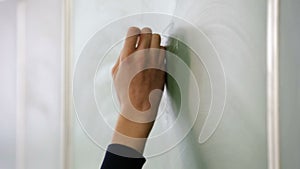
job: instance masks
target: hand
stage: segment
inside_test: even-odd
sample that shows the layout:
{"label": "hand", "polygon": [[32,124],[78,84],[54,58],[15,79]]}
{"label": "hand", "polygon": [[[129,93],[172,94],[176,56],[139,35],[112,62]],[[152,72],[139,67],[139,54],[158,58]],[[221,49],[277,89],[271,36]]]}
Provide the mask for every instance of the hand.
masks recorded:
{"label": "hand", "polygon": [[[160,35],[156,34],[152,34],[151,28],[144,28],[141,30],[135,27],[130,27],[128,30],[127,37],[119,58],[114,66],[112,70],[112,74],[121,109],[121,114],[119,117],[113,142],[120,142],[120,134],[130,138],[144,138],[143,141],[147,138],[152,128],[156,116],[165,82],[165,74],[164,70],[165,66],[165,50],[160,44]],[[134,148],[141,149],[133,146],[129,145]]]}

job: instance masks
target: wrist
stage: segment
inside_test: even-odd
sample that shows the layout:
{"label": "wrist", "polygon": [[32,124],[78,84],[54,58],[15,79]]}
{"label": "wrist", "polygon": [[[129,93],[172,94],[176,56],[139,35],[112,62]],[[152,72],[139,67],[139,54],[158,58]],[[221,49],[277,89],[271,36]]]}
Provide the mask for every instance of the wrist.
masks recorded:
{"label": "wrist", "polygon": [[144,123],[138,123],[130,120],[120,115],[118,119],[117,125],[116,125],[114,134],[112,139],[112,143],[115,144],[119,144],[127,146],[132,148],[136,150],[142,154],[148,137],[150,133],[153,126],[154,122]]}
{"label": "wrist", "polygon": [[136,138],[147,138],[149,135],[153,126],[154,122],[155,121],[145,123],[141,123],[133,121],[121,115],[120,115],[118,119],[117,124],[115,128],[116,132],[120,132],[119,133],[129,137]]}

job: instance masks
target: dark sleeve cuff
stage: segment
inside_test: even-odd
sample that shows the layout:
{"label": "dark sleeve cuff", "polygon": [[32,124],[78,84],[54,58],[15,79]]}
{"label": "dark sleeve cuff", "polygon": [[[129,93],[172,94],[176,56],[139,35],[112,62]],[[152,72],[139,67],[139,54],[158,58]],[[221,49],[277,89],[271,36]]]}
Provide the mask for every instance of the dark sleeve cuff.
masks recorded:
{"label": "dark sleeve cuff", "polygon": [[141,153],[131,148],[124,145],[116,144],[112,144],[108,146],[104,159],[102,164],[101,169],[141,169],[143,166],[146,160]]}

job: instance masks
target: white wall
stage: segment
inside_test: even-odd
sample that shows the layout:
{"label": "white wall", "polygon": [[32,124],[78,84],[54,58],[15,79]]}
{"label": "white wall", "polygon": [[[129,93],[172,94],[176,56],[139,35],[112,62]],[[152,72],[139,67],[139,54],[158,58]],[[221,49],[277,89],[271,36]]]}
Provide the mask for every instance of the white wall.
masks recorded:
{"label": "white wall", "polygon": [[0,65],[0,76],[1,80],[0,95],[0,138],[1,142],[0,147],[0,168],[15,168],[16,157],[15,153],[16,149],[16,106],[15,108],[16,102],[16,43],[16,1],[11,0],[9,1],[0,1]]}
{"label": "white wall", "polygon": [[26,23],[25,31],[26,29],[25,40],[26,50],[24,56],[25,57],[24,76],[25,93],[24,100],[26,106],[24,107],[25,121],[24,131],[25,133],[24,143],[25,151],[25,168],[33,169],[34,168],[60,168],[62,163],[61,158],[61,131],[62,104],[61,106],[62,100],[61,90],[62,84],[62,63],[63,59],[62,54],[62,2],[58,0],[45,1],[29,0],[26,2],[25,25]]}
{"label": "white wall", "polygon": [[0,127],[1,133],[0,138],[1,142],[0,147],[0,169],[35,169],[40,168],[51,169],[55,168],[58,169],[62,168],[62,131],[63,127],[62,118],[63,113],[62,108],[62,96],[63,54],[63,28],[62,20],[63,2],[59,0],[40,1],[36,0],[17,1],[13,0],[0,1],[0,56],[1,77],[0,100],[1,108]]}

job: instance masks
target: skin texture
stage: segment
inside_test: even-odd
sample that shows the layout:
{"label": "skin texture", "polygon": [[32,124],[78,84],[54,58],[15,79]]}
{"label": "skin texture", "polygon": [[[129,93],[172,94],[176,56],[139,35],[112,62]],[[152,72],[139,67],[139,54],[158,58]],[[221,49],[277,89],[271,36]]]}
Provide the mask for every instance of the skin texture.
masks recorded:
{"label": "skin texture", "polygon": [[[165,52],[164,47],[160,46],[161,39],[159,34],[152,34],[152,30],[149,28],[144,28],[141,30],[136,27],[130,27],[128,30],[123,48],[117,61],[112,69],[112,74],[117,95],[120,103],[121,111],[117,123],[112,141],[112,143],[122,144],[133,148],[142,153],[148,136],[153,126],[161,98],[164,88],[166,75],[163,70],[165,66]],[[162,68],[161,70],[152,68],[140,71],[131,78],[127,75],[130,69],[141,68],[147,67],[144,65]],[[136,121],[134,118],[128,118],[130,115],[133,111],[132,107],[137,110],[138,115],[147,120],[143,122]],[[162,92],[155,93],[151,99],[149,98],[151,92],[158,89]],[[124,81],[130,80],[129,88],[124,85]],[[132,113],[130,117],[136,117]]]}

